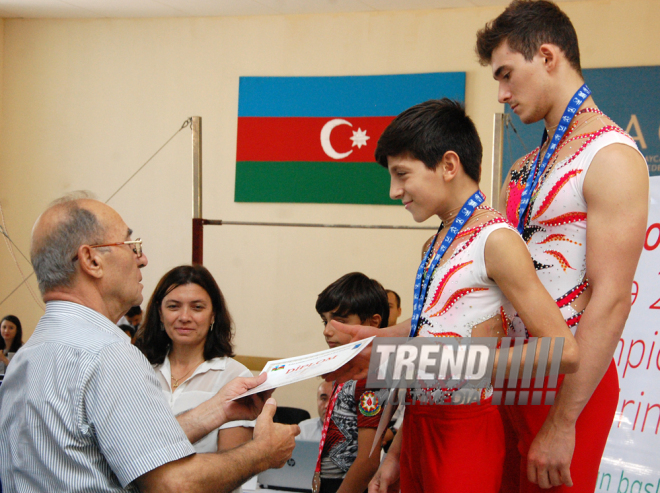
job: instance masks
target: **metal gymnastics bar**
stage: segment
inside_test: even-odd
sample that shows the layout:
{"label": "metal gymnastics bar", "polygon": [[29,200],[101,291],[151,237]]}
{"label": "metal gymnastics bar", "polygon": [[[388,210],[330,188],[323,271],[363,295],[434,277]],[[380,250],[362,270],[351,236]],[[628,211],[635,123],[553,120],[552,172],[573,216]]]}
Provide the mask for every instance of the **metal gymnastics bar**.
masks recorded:
{"label": "metal gymnastics bar", "polygon": [[[191,126],[192,144],[193,184],[192,254],[192,264],[203,264],[203,229],[205,225],[263,226],[282,227],[331,228],[358,229],[394,230],[436,230],[436,227],[418,226],[368,225],[309,223],[290,223],[268,222],[234,221],[203,219],[202,212],[202,122],[200,116],[193,116]],[[503,131],[506,115],[501,113],[496,113],[494,117],[494,132],[492,182],[491,196],[493,208],[497,207],[499,200],[502,164]]]}
{"label": "metal gymnastics bar", "polygon": [[[267,222],[237,221],[214,220],[204,219],[193,219],[193,231],[197,230],[197,235],[199,235],[199,242],[203,244],[203,226],[207,225],[222,226],[226,225],[239,226],[261,226],[284,227],[324,228],[368,229],[377,230],[428,230],[437,231],[437,227],[409,226],[379,225],[363,225],[341,224],[305,223],[289,223]],[[203,259],[203,251],[199,250],[195,257],[195,237],[193,237],[193,263],[197,263],[201,264]],[[199,225],[196,228],[195,224]]]}
{"label": "metal gymnastics bar", "polygon": [[495,113],[493,123],[493,138],[492,161],[492,173],[491,196],[491,206],[496,209],[498,208],[502,181],[503,144],[504,134],[504,128],[510,115],[503,113]]}
{"label": "metal gymnastics bar", "polygon": [[362,225],[340,224],[308,223],[288,223],[266,222],[235,221],[215,220],[210,220],[202,219],[203,225],[241,225],[264,226],[291,227],[332,228],[364,229],[415,230],[431,230],[436,231],[438,227],[418,226],[406,226],[384,225]]}

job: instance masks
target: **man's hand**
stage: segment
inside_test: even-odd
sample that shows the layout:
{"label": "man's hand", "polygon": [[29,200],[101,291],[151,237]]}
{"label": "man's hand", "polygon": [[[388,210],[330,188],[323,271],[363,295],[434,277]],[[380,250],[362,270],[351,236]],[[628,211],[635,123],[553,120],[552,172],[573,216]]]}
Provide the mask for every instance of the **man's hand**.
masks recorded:
{"label": "man's hand", "polygon": [[272,394],[273,390],[251,395],[244,398],[233,401],[232,399],[242,394],[266,381],[266,375],[265,373],[255,377],[238,377],[226,384],[216,395],[213,399],[217,400],[218,404],[222,406],[222,410],[225,417],[225,422],[240,420],[254,420],[262,410],[265,402]]}
{"label": "man's hand", "polygon": [[398,459],[388,459],[389,455],[388,454],[373,477],[369,484],[368,493],[398,493],[400,488],[399,482],[400,470]]}
{"label": "man's hand", "polygon": [[[408,336],[410,329],[410,319],[394,326],[381,329],[369,326],[351,325],[344,324],[334,320],[329,321],[337,331],[351,335],[352,338],[350,342],[353,342],[374,336],[381,337],[404,337]],[[356,380],[366,378],[368,373],[371,354],[371,343],[349,362],[335,371],[323,376],[326,381],[334,381],[341,383],[351,380]]]}
{"label": "man's hand", "polygon": [[[272,419],[276,409],[275,399],[269,398],[263,407],[263,412],[258,416],[254,432],[254,439],[242,445],[220,453],[196,454],[166,463],[140,476],[135,481],[141,492],[170,492],[193,491],[197,492],[214,491],[230,492],[234,490],[251,477],[269,468],[282,467],[291,456],[295,445],[294,437],[300,433],[299,425],[285,425],[273,423]],[[238,378],[228,384],[234,388],[234,395],[227,391],[229,396],[240,395],[240,389],[235,382],[247,380],[248,389],[262,382],[264,378]]]}
{"label": "man's hand", "polygon": [[266,469],[283,467],[286,462],[291,458],[293,450],[295,447],[295,437],[300,433],[300,429],[298,425],[287,425],[274,423],[273,419],[277,406],[275,399],[269,398],[266,402],[261,413],[257,419],[254,431],[254,444],[259,444],[264,453],[264,459],[267,465]]}
{"label": "man's hand", "polygon": [[191,442],[194,443],[212,431],[230,421],[243,420],[254,420],[262,410],[265,400],[271,395],[272,391],[255,394],[236,401],[230,400],[266,381],[266,375],[262,374],[257,377],[239,377],[226,384],[215,396],[196,407],[175,417]]}
{"label": "man's hand", "polygon": [[575,425],[566,425],[556,426],[551,419],[547,419],[533,441],[528,452],[527,465],[528,480],[542,488],[564,485],[571,487],[573,484],[570,473],[570,467],[575,445]]}

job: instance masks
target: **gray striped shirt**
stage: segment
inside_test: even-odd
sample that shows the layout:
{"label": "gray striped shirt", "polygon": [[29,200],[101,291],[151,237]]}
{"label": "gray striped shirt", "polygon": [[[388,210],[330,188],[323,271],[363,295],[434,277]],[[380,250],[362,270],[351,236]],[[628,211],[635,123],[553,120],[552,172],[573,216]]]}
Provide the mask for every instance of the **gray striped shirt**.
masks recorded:
{"label": "gray striped shirt", "polygon": [[193,454],[194,449],[172,414],[151,366],[120,329],[106,318],[92,309],[70,302],[55,301],[47,303],[46,311],[29,340],[14,357],[0,389],[0,478],[4,492],[114,492],[134,489],[128,485],[138,477],[166,463]]}

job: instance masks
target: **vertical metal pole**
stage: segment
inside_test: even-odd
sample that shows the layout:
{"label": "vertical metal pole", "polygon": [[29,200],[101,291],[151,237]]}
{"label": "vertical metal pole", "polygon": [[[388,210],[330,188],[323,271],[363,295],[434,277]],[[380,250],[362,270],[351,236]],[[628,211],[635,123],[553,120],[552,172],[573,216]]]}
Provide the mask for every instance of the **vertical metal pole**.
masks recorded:
{"label": "vertical metal pole", "polygon": [[193,116],[191,125],[192,143],[193,186],[193,225],[192,232],[193,237],[192,250],[192,264],[203,264],[203,236],[202,203],[202,124],[201,117],[197,116]]}
{"label": "vertical metal pole", "polygon": [[192,223],[193,244],[192,253],[192,263],[202,265],[203,263],[203,219],[197,218],[193,218]]}
{"label": "vertical metal pole", "polygon": [[192,142],[193,185],[193,218],[202,218],[202,124],[201,117],[193,115],[191,128]]}
{"label": "vertical metal pole", "polygon": [[494,118],[493,143],[492,168],[491,207],[498,209],[500,197],[500,192],[502,184],[502,172],[503,150],[504,125],[507,115],[503,113],[495,113]]}

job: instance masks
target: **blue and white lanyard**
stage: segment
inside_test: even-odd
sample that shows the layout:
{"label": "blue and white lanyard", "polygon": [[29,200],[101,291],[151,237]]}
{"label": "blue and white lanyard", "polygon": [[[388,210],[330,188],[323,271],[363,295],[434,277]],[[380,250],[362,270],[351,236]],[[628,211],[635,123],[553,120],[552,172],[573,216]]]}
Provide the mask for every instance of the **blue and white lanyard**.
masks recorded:
{"label": "blue and white lanyard", "polygon": [[591,93],[590,90],[585,83],[574,95],[565,110],[558,126],[555,131],[551,142],[546,151],[538,171],[537,170],[540,154],[540,150],[548,137],[547,130],[544,130],[540,148],[532,166],[527,180],[525,188],[522,193],[519,208],[519,222],[517,228],[520,234],[523,234],[525,218],[532,194],[545,170],[550,159],[567,130],[574,115]]}
{"label": "blue and white lanyard", "polygon": [[[467,200],[454,220],[432,261],[427,271],[426,277],[424,279],[424,269],[429,257],[433,251],[437,236],[437,234],[419,266],[416,278],[414,292],[414,300],[413,313],[411,321],[411,329],[409,337],[414,337],[417,330],[417,326],[419,322],[432,272],[434,271],[442,257],[454,240],[456,236],[478,206],[484,202],[485,197],[481,191],[477,191]],[[437,233],[439,233],[443,225],[441,225]]]}

